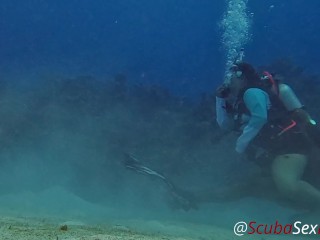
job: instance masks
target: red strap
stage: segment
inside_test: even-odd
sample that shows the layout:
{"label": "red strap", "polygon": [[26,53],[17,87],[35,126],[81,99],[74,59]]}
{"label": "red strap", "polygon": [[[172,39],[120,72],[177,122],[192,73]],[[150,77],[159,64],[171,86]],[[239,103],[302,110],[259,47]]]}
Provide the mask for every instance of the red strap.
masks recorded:
{"label": "red strap", "polygon": [[291,124],[285,128],[279,133],[278,132],[278,136],[282,135],[282,134],[295,126],[296,126],[297,123],[293,120],[291,120]]}

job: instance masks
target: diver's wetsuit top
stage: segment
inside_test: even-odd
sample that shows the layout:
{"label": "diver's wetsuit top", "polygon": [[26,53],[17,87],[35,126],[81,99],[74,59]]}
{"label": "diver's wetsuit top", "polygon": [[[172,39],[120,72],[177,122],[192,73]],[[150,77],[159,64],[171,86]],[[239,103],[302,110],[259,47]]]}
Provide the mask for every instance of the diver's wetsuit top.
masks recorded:
{"label": "diver's wetsuit top", "polygon": [[[296,120],[297,124],[289,128],[288,128],[293,120],[291,114],[285,110],[280,110],[281,115],[277,116],[277,112],[273,112],[277,107],[275,102],[270,100],[268,93],[258,88],[249,88],[244,92],[243,96],[240,100],[240,104],[245,105],[246,111],[243,112],[239,107],[234,111],[230,113],[227,111],[226,104],[230,101],[221,98],[217,98],[216,105],[217,122],[222,129],[229,130],[241,130],[241,134],[237,140],[235,150],[239,153],[243,153],[246,151],[247,155],[256,154],[251,151],[258,147],[264,150],[267,155],[267,159],[271,159],[278,155],[293,153],[298,154],[308,155],[312,149],[312,145],[310,137],[310,132],[315,132],[312,127],[307,127],[307,131],[309,128],[313,130],[306,132],[303,127],[304,124],[299,124],[300,120]],[[238,110],[241,114],[240,120],[243,127],[239,129],[238,126],[239,121],[235,121],[235,114]],[[313,141],[319,138],[320,131],[317,131],[317,137],[311,136]],[[251,159],[253,160],[262,161],[261,159]],[[276,105],[271,107],[271,103]]]}
{"label": "diver's wetsuit top", "polygon": [[[267,122],[268,116],[268,110],[270,107],[270,100],[268,94],[262,90],[258,88],[249,88],[244,92],[243,99],[244,103],[246,107],[250,113],[250,116],[246,116],[247,118],[247,123],[243,129],[241,134],[237,141],[235,149],[238,153],[243,153],[246,149],[249,144],[257,135],[263,127]],[[226,104],[226,100],[221,98],[216,97],[216,107],[217,121],[219,125],[222,129],[228,130],[232,130],[234,126],[234,120],[232,114],[228,114],[225,106]]]}

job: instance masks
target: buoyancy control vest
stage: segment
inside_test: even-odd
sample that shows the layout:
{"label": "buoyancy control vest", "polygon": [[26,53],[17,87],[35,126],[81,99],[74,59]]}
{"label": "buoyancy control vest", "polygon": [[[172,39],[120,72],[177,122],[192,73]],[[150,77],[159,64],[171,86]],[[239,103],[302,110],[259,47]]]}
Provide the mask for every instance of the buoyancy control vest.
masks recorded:
{"label": "buoyancy control vest", "polygon": [[[246,150],[247,159],[257,162],[260,165],[268,164],[273,157],[282,151],[283,141],[293,134],[297,137],[296,133],[300,134],[300,127],[298,122],[292,117],[292,113],[297,109],[301,109],[303,106],[292,90],[288,85],[281,83],[274,83],[278,85],[272,87],[263,85],[253,87],[258,88],[267,93],[270,101],[270,106],[268,110],[268,118],[266,123],[252,141],[251,141]],[[234,112],[235,130],[241,134],[244,127],[247,123],[247,121],[243,122],[244,116],[248,116],[247,119],[250,119],[250,112],[247,108],[244,102],[243,97],[246,91],[252,87],[246,87],[239,95],[234,108]],[[283,150],[287,148],[284,146]]]}
{"label": "buoyancy control vest", "polygon": [[293,91],[288,85],[274,81],[272,75],[267,72],[264,72],[265,79],[263,76],[262,79],[262,84],[252,87],[248,87],[242,90],[238,96],[237,100],[233,107],[233,114],[235,123],[234,125],[236,131],[241,131],[245,122],[243,122],[243,116],[248,115],[250,118],[250,113],[244,103],[243,96],[246,91],[251,88],[258,88],[267,93],[270,101],[270,107],[268,110],[268,121],[260,132],[260,137],[271,139],[277,138],[281,135],[297,126],[297,121],[292,118],[291,113],[297,109],[301,109],[303,106]]}

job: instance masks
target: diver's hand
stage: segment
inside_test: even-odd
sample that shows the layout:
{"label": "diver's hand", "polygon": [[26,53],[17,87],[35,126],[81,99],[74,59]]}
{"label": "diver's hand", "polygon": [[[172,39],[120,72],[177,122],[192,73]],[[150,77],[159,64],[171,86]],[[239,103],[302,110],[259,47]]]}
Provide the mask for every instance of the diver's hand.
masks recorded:
{"label": "diver's hand", "polygon": [[216,97],[223,98],[227,98],[229,96],[230,92],[230,88],[225,84],[224,84],[220,86],[219,86],[216,91]]}
{"label": "diver's hand", "polygon": [[268,153],[266,150],[260,147],[257,147],[255,154],[255,159],[258,159],[263,157],[267,155]]}
{"label": "diver's hand", "polygon": [[249,145],[249,146],[246,151],[246,156],[249,161],[262,161],[262,159],[265,159],[269,157],[269,155],[268,151],[261,147],[253,145]]}

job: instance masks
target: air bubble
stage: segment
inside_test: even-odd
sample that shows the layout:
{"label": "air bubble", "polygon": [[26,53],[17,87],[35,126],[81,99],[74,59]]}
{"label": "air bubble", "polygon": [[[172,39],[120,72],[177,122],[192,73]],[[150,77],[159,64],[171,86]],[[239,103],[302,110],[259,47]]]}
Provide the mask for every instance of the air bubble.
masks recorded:
{"label": "air bubble", "polygon": [[225,75],[227,76],[230,68],[237,56],[239,50],[244,47],[245,44],[250,40],[250,36],[249,32],[251,23],[250,22],[253,16],[253,13],[248,13],[247,8],[247,0],[229,0],[227,3],[227,8],[222,20],[221,19],[220,25],[223,30],[222,39],[222,43],[224,46],[226,53],[226,68]]}

